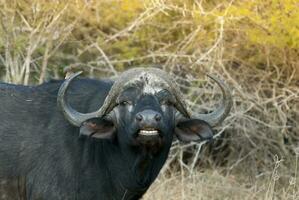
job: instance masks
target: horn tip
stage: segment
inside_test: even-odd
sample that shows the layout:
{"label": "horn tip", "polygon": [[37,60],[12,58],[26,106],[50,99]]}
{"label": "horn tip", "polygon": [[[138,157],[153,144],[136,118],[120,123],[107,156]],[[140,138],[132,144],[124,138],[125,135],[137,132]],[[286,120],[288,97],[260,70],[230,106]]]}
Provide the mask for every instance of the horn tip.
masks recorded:
{"label": "horn tip", "polygon": [[72,75],[75,77],[83,73],[83,71],[79,71],[75,73]]}
{"label": "horn tip", "polygon": [[78,76],[83,73],[83,71],[79,71],[75,73],[70,72],[72,73],[68,72],[66,73],[65,78],[67,80],[72,79]]}

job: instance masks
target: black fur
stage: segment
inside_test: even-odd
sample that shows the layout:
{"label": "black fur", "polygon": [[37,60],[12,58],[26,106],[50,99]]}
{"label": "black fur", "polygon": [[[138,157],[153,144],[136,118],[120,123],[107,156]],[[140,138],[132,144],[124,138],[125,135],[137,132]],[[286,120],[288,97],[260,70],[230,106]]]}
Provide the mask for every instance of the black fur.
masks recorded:
{"label": "black fur", "polygon": [[[213,135],[209,125],[202,121],[194,119],[192,123],[184,122],[175,127],[175,110],[174,106],[166,102],[161,97],[153,95],[144,95],[138,92],[138,88],[123,93],[125,100],[131,101],[132,105],[120,104],[115,112],[118,117],[113,123],[117,134],[110,135],[108,139],[98,139],[94,137],[97,133],[102,138],[100,128],[96,129],[94,133],[89,131],[95,126],[111,129],[111,122],[101,119],[92,119],[84,124],[81,129],[70,124],[65,118],[57,105],[57,94],[62,81],[52,81],[39,86],[29,87],[0,83],[0,198],[8,200],[133,200],[140,199],[155,179],[166,160],[172,141],[174,133],[178,134],[178,138],[185,141],[208,139]],[[113,83],[109,81],[101,81],[86,79],[80,79],[73,81],[68,92],[68,98],[72,107],[82,113],[92,112],[100,108],[104,101]],[[139,127],[134,122],[136,114],[145,109],[150,109],[160,113],[162,117],[158,127],[161,132],[161,138],[149,141],[136,136]],[[132,111],[127,111],[130,106],[134,107]]]}
{"label": "black fur", "polygon": [[[149,169],[142,175],[148,177],[148,181],[140,181],[132,169],[137,160],[133,155],[124,157],[115,141],[107,140],[96,140],[91,138],[79,139],[79,128],[70,125],[58,109],[56,101],[57,93],[62,81],[55,81],[34,87],[17,86],[2,83],[0,85],[0,178],[5,184],[0,192],[7,199],[17,199],[21,198],[31,200],[41,199],[46,200],[86,200],[97,199],[102,200],[109,199],[139,199],[157,175],[168,154],[168,149],[158,158],[143,157],[137,158],[143,160]],[[80,112],[90,112],[99,108],[112,85],[112,82],[80,79],[73,82],[68,93],[70,104]]]}

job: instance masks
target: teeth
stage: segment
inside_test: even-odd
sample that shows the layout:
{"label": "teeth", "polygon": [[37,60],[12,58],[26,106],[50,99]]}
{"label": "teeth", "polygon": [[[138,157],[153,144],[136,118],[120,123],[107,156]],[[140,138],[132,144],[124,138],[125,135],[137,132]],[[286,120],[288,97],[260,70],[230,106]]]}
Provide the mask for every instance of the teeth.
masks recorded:
{"label": "teeth", "polygon": [[140,130],[139,134],[145,136],[154,136],[158,135],[158,131],[156,130]]}

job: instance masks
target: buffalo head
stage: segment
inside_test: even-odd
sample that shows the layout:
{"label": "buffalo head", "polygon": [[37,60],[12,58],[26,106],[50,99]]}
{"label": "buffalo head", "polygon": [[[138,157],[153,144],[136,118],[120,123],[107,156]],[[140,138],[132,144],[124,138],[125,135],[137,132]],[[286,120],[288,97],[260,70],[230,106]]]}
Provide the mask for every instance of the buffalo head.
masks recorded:
{"label": "buffalo head", "polygon": [[80,127],[80,135],[103,139],[110,139],[117,138],[120,145],[139,146],[145,147],[154,153],[165,147],[170,147],[174,134],[179,139],[183,141],[197,141],[211,139],[213,135],[211,128],[221,122],[228,114],[231,108],[231,95],[227,86],[217,78],[210,76],[218,85],[221,89],[223,94],[222,104],[213,112],[208,114],[193,114],[188,111],[181,93],[171,77],[165,72],[156,68],[136,68],[127,71],[120,75],[113,85],[103,104],[97,111],[90,113],[81,113],[73,109],[67,102],[65,94],[71,81],[81,73],[77,73],[66,79],[60,88],[58,96],[58,103],[66,118],[71,124]]}

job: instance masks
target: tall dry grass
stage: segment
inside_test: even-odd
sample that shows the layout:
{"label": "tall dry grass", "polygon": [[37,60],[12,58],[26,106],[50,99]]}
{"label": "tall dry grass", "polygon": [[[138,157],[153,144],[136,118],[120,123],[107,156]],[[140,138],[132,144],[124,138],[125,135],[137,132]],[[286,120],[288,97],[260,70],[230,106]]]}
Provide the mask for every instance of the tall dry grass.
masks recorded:
{"label": "tall dry grass", "polygon": [[213,170],[209,169],[202,171],[197,170],[191,173],[181,171],[181,173],[175,171],[170,174],[161,174],[159,178],[146,194],[143,200],[152,199],[164,199],[177,200],[181,199],[192,200],[222,199],[227,200],[251,200],[255,199],[262,200],[272,200],[276,199],[291,200],[299,199],[298,180],[298,154],[296,160],[296,165],[294,169],[290,169],[294,174],[294,176],[288,179],[282,184],[279,180],[282,178],[286,178],[283,173],[280,172],[280,167],[283,161],[276,157],[275,164],[271,173],[263,176],[256,176],[255,178],[251,178],[241,173],[234,173],[224,174],[218,169]]}
{"label": "tall dry grass", "polygon": [[79,0],[75,1],[4,0],[0,2],[0,78],[7,82],[27,85],[41,83],[52,78],[62,78],[67,71],[83,70],[86,76],[97,78],[102,77],[116,77],[119,72],[134,66],[145,65],[158,65],[175,77],[184,94],[191,109],[195,112],[209,112],[216,106],[221,94],[218,88],[203,75],[206,73],[215,74],[225,80],[232,89],[234,100],[232,112],[222,125],[215,130],[215,140],[209,144],[181,144],[175,140],[168,160],[159,178],[151,188],[144,199],[298,199],[299,109],[299,57],[297,40],[298,28],[296,24],[296,3],[290,0],[284,1],[209,1],[155,0],[89,1]]}

